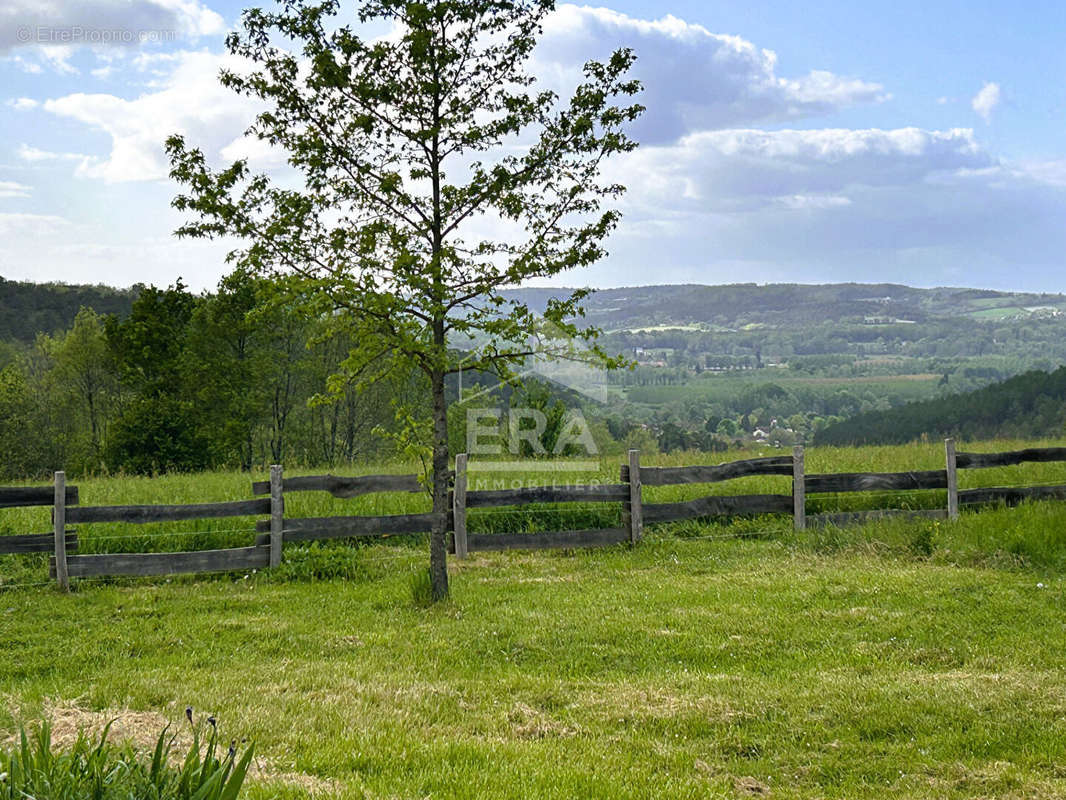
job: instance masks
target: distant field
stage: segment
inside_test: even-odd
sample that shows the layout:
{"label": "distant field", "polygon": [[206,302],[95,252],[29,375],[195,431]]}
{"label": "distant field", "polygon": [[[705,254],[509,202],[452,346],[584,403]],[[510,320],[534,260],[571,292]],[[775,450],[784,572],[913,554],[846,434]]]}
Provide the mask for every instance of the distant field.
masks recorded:
{"label": "distant field", "polygon": [[799,376],[784,370],[764,370],[756,377],[750,373],[702,375],[683,384],[636,386],[626,387],[626,398],[632,402],[652,405],[677,401],[696,400],[711,402],[730,398],[757,387],[772,383],[788,390],[816,387],[820,390],[847,389],[859,385],[877,397],[895,397],[901,402],[928,399],[935,396],[940,376],[928,373],[905,375],[848,377],[817,377]]}
{"label": "distant field", "polygon": [[1003,319],[1013,317],[1023,317],[1028,316],[1029,312],[1022,308],[1016,307],[995,307],[972,312],[968,315],[976,319]]}
{"label": "distant field", "polygon": [[851,378],[817,377],[790,379],[798,385],[836,385],[869,384],[878,386],[895,388],[898,383],[923,382],[936,382],[940,380],[941,375],[930,373],[918,373],[887,376],[862,376]]}
{"label": "distant field", "polygon": [[[45,587],[0,590],[0,741],[20,722],[50,718],[69,731],[74,724],[102,725],[110,718],[142,744],[168,720],[180,726],[185,706],[218,716],[224,737],[253,738],[259,758],[248,798],[739,798],[1054,798],[1066,796],[1066,625],[1066,503],[964,513],[960,522],[893,523],[795,533],[786,517],[651,527],[642,545],[581,552],[477,554],[466,562],[451,561],[453,600],[427,611],[413,605],[408,581],[426,562],[424,540],[412,536],[356,548],[346,544],[288,549],[282,569],[258,574],[148,581],[83,582],[67,597]],[[80,480],[82,503],[203,501],[247,497],[250,478],[234,472],[204,475]],[[935,442],[898,447],[810,449],[808,471],[932,469],[943,465],[943,444]],[[426,508],[425,496],[394,494],[344,501],[293,494],[289,514],[398,512]],[[963,486],[1066,482],[1066,464],[964,471]],[[188,523],[145,527],[142,539],[105,539],[130,533],[130,526],[83,526],[86,545],[171,547]],[[789,478],[768,476],[713,486],[716,492],[788,491]],[[0,533],[47,525],[48,511],[0,511]],[[545,524],[535,513],[509,517],[472,513],[471,528]],[[662,465],[718,461],[780,453],[770,449],[716,457],[678,454],[645,461]],[[228,520],[196,535],[202,545],[249,536]],[[650,501],[695,496],[709,487],[648,488]],[[997,442],[966,445],[964,449],[991,451],[1063,442]],[[899,502],[943,502],[938,493],[895,493]],[[619,457],[608,457],[596,477],[616,481]],[[588,522],[589,509],[553,509]],[[0,574],[10,576],[14,561],[5,556]],[[498,480],[534,480],[515,471]]]}

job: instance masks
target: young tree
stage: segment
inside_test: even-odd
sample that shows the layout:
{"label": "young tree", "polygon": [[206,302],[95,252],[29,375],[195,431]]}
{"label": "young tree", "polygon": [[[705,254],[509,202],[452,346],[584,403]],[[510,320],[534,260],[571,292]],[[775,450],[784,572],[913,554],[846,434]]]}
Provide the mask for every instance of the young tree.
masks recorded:
{"label": "young tree", "polygon": [[100,465],[102,435],[117,388],[116,370],[108,349],[103,320],[92,308],[82,307],[75,318],[72,328],[53,342],[52,355],[58,380],[76,396],[86,415],[89,426],[89,465],[94,468]]}
{"label": "young tree", "polygon": [[[430,567],[435,598],[447,595],[446,544],[449,459],[445,378],[460,368],[513,376],[512,368],[539,348],[529,342],[542,322],[527,306],[501,295],[502,288],[596,262],[605,253],[601,243],[617,223],[618,211],[601,205],[625,189],[600,177],[605,158],[636,147],[623,130],[643,110],[638,104],[613,105],[640,90],[626,74],[635,57],[623,48],[602,63],[590,61],[568,101],[538,87],[527,66],[552,0],[364,0],[357,9],[358,20],[391,23],[390,35],[367,41],[349,26],[332,27],[339,3],[288,0],[280,12],[245,11],[242,31],[229,35],[227,47],[253,64],[250,72],[223,72],[223,84],[266,105],[250,133],[286,153],[289,164],[301,173],[302,186],[278,185],[240,161],[221,171],[210,168],[202,152],[175,135],[167,141],[172,176],[188,188],[173,205],[193,215],[178,236],[235,236],[248,244],[231,255],[238,264],[276,277],[313,312],[329,319],[358,343],[344,363],[345,380],[372,383],[387,369],[418,369],[427,377],[433,405],[425,432],[431,444],[433,512]],[[586,342],[593,357],[615,365],[594,342],[596,331],[577,328],[582,291],[551,302],[542,316],[557,334]]]}
{"label": "young tree", "polygon": [[190,294],[179,279],[175,286],[163,290],[152,286],[142,291],[125,320],[108,317],[105,326],[108,348],[117,365],[126,393],[123,407],[111,426],[106,454],[109,468],[143,474],[168,470],[193,470],[206,468],[212,463],[211,442],[202,432],[200,415],[191,400],[187,385],[188,337],[193,316],[202,299]]}

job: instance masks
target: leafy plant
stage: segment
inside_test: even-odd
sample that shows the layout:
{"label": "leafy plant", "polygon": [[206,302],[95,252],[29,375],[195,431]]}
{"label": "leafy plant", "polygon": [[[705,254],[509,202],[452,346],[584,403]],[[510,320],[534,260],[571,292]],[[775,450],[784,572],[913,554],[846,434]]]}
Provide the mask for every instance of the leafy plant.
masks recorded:
{"label": "leafy plant", "polygon": [[429,568],[417,570],[410,578],[410,587],[413,601],[416,606],[426,608],[433,604],[434,600],[433,593],[432,578]]}
{"label": "leafy plant", "polygon": [[250,745],[239,757],[235,741],[220,755],[217,730],[213,718],[209,718],[211,731],[202,747],[200,728],[194,728],[193,743],[179,769],[169,766],[169,756],[173,742],[166,729],[160,734],[148,761],[129,744],[115,745],[108,741],[111,724],[107,725],[95,743],[82,731],[68,750],[53,749],[51,725],[43,723],[32,738],[21,728],[16,745],[10,751],[0,750],[0,800],[191,800],[237,800],[254,752]]}

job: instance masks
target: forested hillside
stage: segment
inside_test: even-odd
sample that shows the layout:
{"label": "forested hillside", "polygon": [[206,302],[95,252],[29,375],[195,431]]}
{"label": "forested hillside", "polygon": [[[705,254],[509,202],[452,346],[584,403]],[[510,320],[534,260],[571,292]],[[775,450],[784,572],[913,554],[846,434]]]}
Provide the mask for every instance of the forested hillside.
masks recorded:
{"label": "forested hillside", "polygon": [[53,334],[70,328],[80,308],[92,308],[97,314],[127,316],[142,287],[138,286],[123,290],[100,285],[39,284],[6,280],[0,276],[0,341],[32,342],[38,333]]}
{"label": "forested hillside", "polygon": [[973,392],[905,405],[894,409],[860,414],[827,427],[815,434],[815,443],[826,445],[889,444],[910,442],[924,436],[939,438],[951,436],[969,440],[999,437],[1035,438],[1061,435],[1066,424],[1066,366],[1051,372],[1032,371]]}

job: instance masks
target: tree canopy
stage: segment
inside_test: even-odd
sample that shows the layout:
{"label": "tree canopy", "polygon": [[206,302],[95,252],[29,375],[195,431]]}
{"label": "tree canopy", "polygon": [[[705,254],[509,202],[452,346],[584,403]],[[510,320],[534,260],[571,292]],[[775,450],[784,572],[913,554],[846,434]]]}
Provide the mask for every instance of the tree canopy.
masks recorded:
{"label": "tree canopy", "polygon": [[[230,256],[240,267],[274,279],[312,315],[323,317],[355,343],[334,383],[372,384],[390,369],[417,369],[427,377],[433,402],[430,419],[412,419],[412,435],[423,433],[432,452],[434,522],[430,566],[436,598],[447,594],[445,559],[449,458],[445,377],[461,367],[512,377],[514,366],[535,352],[566,354],[573,338],[589,344],[585,354],[610,366],[618,363],[595,345],[596,331],[579,327],[581,292],[550,301],[539,316],[501,289],[593,263],[605,255],[603,241],[620,219],[611,203],[625,188],[602,177],[605,159],[636,147],[624,130],[644,109],[628,100],[641,89],[627,74],[635,55],[621,48],[604,62],[589,61],[568,99],[540,86],[528,67],[544,17],[555,8],[551,0],[367,0],[356,7],[359,23],[385,22],[391,33],[369,40],[354,26],[335,24],[340,3],[288,1],[278,12],[249,9],[226,45],[251,68],[222,73],[223,84],[265,105],[249,134],[283,152],[299,179],[281,181],[251,170],[246,160],[217,170],[179,135],[167,141],[173,177],[187,188],[173,203],[191,216],[178,235],[238,238],[242,244]],[[553,344],[530,341],[548,323]]]}

